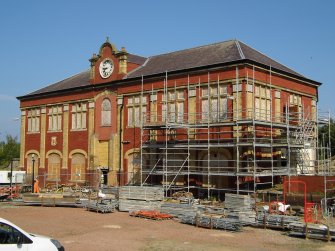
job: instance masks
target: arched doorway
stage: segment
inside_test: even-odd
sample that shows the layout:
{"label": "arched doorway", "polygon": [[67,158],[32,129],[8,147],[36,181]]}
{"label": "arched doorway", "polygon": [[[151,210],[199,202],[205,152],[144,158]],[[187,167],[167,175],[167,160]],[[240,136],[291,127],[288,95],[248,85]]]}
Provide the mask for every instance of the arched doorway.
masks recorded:
{"label": "arched doorway", "polygon": [[128,154],[128,167],[127,165],[128,171],[127,180],[127,184],[140,184],[141,180],[141,174],[140,170],[141,158],[140,154],[136,152],[135,152]]}
{"label": "arched doorway", "polygon": [[[27,174],[31,176],[33,171],[32,171],[34,167],[34,177],[37,177],[38,173],[39,165],[39,159],[37,155],[33,153],[32,153],[27,156]],[[33,162],[34,159],[34,164]]]}
{"label": "arched doorway", "polygon": [[72,155],[71,164],[71,181],[74,182],[79,182],[84,183],[86,179],[85,178],[85,157],[83,154],[79,153],[75,153]]}
{"label": "arched doorway", "polygon": [[47,180],[50,181],[60,181],[60,173],[61,163],[61,159],[59,155],[55,153],[51,153],[48,157],[48,168],[47,172],[48,172]]}
{"label": "arched doorway", "polygon": [[[225,150],[219,150],[217,151],[212,151],[208,156],[208,152],[204,153],[202,159],[201,164],[203,172],[203,186],[206,187],[210,186],[210,187],[218,189],[226,188],[229,186],[228,175],[227,177],[228,172],[230,156],[229,152]],[[207,175],[208,171],[210,175]],[[207,160],[209,156],[209,161]]]}

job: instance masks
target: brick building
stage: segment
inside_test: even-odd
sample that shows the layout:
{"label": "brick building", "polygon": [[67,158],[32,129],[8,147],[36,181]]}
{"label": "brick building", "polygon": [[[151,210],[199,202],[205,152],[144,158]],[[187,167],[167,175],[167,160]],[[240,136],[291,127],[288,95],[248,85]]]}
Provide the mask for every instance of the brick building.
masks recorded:
{"label": "brick building", "polygon": [[90,69],[19,98],[21,111],[21,153],[20,166],[32,174],[32,155],[35,160],[35,175],[43,176],[46,183],[66,183],[91,184],[90,173],[100,169],[105,175],[104,182],[110,185],[139,184],[164,185],[166,192],[183,188],[209,195],[225,191],[254,191],[259,188],[279,182],[283,176],[318,173],[315,162],[311,161],[315,156],[316,107],[320,83],[307,78],[237,40],[232,40],[174,52],[153,56],[147,58],[129,53],[123,48],[119,50],[107,40],[100,48],[99,54],[95,54],[89,59]]}

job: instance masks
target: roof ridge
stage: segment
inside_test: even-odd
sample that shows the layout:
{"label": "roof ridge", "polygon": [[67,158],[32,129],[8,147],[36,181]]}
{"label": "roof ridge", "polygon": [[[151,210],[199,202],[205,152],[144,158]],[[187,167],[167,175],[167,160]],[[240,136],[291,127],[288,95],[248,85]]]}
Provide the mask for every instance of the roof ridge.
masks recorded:
{"label": "roof ridge", "polygon": [[235,43],[237,47],[238,51],[240,55],[241,59],[245,59],[245,56],[241,47],[238,40],[235,40]]}
{"label": "roof ridge", "polygon": [[144,63],[140,66],[127,73],[126,76],[122,79],[126,79],[129,77],[127,76],[137,71],[138,70],[142,69],[145,65],[146,67],[146,65],[151,58],[152,57],[147,57]]}
{"label": "roof ridge", "polygon": [[215,42],[210,44],[197,46],[195,47],[184,49],[168,52],[160,54],[150,56],[147,58],[151,57],[151,58],[159,56],[166,55],[170,54],[177,53],[190,50],[197,49],[201,48],[208,47],[220,44],[234,41],[236,39],[230,39],[225,41]]}

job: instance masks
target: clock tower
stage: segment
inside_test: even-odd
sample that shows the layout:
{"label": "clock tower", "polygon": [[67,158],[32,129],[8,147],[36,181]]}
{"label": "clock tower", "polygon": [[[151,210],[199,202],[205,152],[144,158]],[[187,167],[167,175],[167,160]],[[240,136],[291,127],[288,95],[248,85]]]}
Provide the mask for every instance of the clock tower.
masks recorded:
{"label": "clock tower", "polygon": [[96,84],[109,82],[117,80],[121,80],[127,73],[127,58],[128,54],[123,46],[119,52],[115,45],[111,44],[107,36],[106,42],[100,47],[99,54],[94,54],[89,60],[91,64],[90,81],[92,84]]}

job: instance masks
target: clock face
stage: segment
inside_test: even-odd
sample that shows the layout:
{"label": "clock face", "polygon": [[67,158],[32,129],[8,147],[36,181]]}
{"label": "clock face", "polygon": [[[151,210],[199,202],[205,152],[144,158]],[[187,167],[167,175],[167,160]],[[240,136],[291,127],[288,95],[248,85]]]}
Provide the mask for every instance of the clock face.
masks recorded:
{"label": "clock face", "polygon": [[114,65],[112,60],[108,58],[104,59],[100,64],[99,69],[100,74],[102,78],[108,78],[112,73],[114,69]]}

